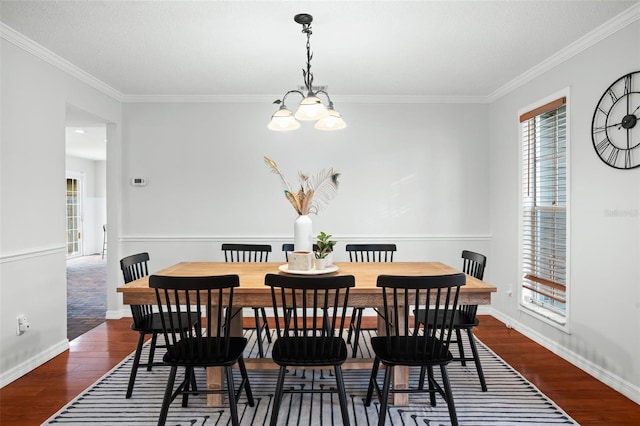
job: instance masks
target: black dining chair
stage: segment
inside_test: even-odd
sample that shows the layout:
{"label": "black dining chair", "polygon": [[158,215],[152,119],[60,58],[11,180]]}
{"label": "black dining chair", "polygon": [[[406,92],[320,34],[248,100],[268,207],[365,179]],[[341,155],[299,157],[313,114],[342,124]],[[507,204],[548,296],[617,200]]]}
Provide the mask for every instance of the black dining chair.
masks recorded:
{"label": "black dining chair", "polygon": [[[382,288],[383,309],[381,313],[385,324],[385,335],[372,337],[371,344],[375,357],[364,406],[369,406],[375,389],[380,402],[378,426],[385,424],[390,393],[429,393],[431,406],[436,406],[436,393],[441,395],[447,404],[452,425],[458,424],[454,401],[447,370],[447,366],[453,358],[449,348],[452,331],[451,321],[457,306],[460,287],[466,284],[466,276],[462,273],[438,276],[400,276],[380,275],[377,280],[377,286]],[[391,382],[392,372],[396,366],[423,367],[427,370],[428,387],[424,388],[424,381],[419,381],[417,387],[397,389]],[[422,327],[413,313],[419,309],[423,310],[426,315],[450,319],[448,323],[442,322],[435,323],[432,327]],[[385,366],[383,384],[381,388],[378,380],[378,372],[381,363]],[[440,367],[442,385],[438,382],[434,373],[434,367]]]}
{"label": "black dining chair", "polygon": [[[346,247],[351,262],[393,262],[394,253],[398,250],[396,244],[347,244]],[[364,307],[354,307],[352,312],[347,339],[347,343],[350,343],[353,336],[352,353],[354,359],[357,355],[359,339],[361,332],[362,319],[364,310]]]}
{"label": "black dining chair", "polygon": [[[139,367],[147,367],[147,371],[151,371],[153,366],[160,366],[165,364],[161,362],[154,362],[156,348],[165,348],[162,344],[158,345],[157,342],[158,335],[163,332],[161,313],[154,313],[152,305],[130,305],[133,321],[131,325],[131,329],[138,332],[139,336],[133,362],[126,394],[126,398],[131,398],[137,374]],[[127,283],[139,279],[148,275],[148,268],[149,254],[145,252],[128,256],[120,260],[120,267],[123,274],[124,282]],[[148,363],[140,363],[143,346],[147,335],[151,335],[151,341],[149,349]],[[194,316],[191,317],[183,315],[183,322],[185,327],[189,327],[195,326],[198,322],[198,318]]]}
{"label": "black dining chair", "polygon": [[[456,311],[452,313],[453,317],[453,326],[456,337],[452,342],[457,343],[459,354],[460,355],[453,360],[460,361],[463,366],[466,366],[466,361],[473,361],[475,364],[482,391],[487,392],[487,387],[486,382],[472,329],[480,324],[476,315],[478,306],[476,305],[460,305]],[[463,260],[463,264],[462,271],[475,278],[482,280],[486,266],[486,256],[472,251],[463,250],[461,256]],[[462,329],[466,332],[472,353],[472,357],[466,357],[461,333]],[[416,314],[420,323],[425,324],[425,313],[419,310]],[[430,326],[434,323],[435,317],[427,315],[426,324]]]}
{"label": "black dining chair", "polygon": [[[236,244],[224,243],[221,248],[224,253],[225,258],[225,262],[268,262],[268,257],[272,249],[271,245],[251,244]],[[264,357],[263,337],[262,332],[270,344],[272,341],[268,323],[268,318],[264,307],[252,307],[254,312],[255,326],[259,357]]]}
{"label": "black dining chair", "polygon": [[[351,276],[328,276],[318,277],[266,274],[264,283],[271,288],[275,323],[277,334],[272,350],[272,360],[280,366],[273,403],[270,426],[276,425],[284,393],[338,393],[343,425],[349,425],[346,395],[341,367],[348,356],[346,343],[343,338],[343,328],[346,322],[346,313],[350,288],[355,286],[355,278]],[[327,387],[315,388],[288,388],[284,386],[286,373],[288,367],[303,368],[333,367],[335,375],[337,389]]]}
{"label": "black dining chair", "polygon": [[[247,338],[231,335],[231,318],[233,310],[233,290],[240,285],[238,275],[232,275],[184,277],[151,275],[149,279],[149,287],[155,289],[158,307],[163,319],[162,323],[165,342],[167,350],[163,358],[164,364],[171,366],[158,422],[159,426],[165,424],[171,403],[178,395],[182,395],[182,406],[187,408],[189,395],[208,394],[227,394],[231,413],[231,421],[234,426],[239,425],[237,403],[244,388],[249,406],[255,406],[249,380],[243,358],[243,352],[247,344]],[[194,371],[195,367],[223,367],[226,381],[226,389],[218,389],[198,388]],[[178,313],[204,318],[204,327],[190,327]],[[236,392],[232,367],[237,364],[241,374],[241,381]],[[174,389],[178,367],[186,368],[184,380]]]}

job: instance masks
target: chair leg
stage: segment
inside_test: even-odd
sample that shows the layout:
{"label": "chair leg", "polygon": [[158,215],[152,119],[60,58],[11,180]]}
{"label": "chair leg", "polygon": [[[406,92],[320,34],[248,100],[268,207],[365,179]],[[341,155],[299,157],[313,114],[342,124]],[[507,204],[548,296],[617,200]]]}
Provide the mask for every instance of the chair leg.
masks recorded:
{"label": "chair leg", "polygon": [[164,397],[160,414],[158,421],[158,426],[164,426],[167,418],[169,407],[172,401],[172,397],[173,389],[177,372],[177,366],[172,366],[170,372],[168,379]]}
{"label": "chair leg", "polygon": [[253,307],[253,311],[254,309],[255,326],[259,357],[262,358],[264,357],[262,338],[262,328],[260,324],[259,312],[260,308]]}
{"label": "chair leg", "polygon": [[373,364],[372,368],[372,372],[370,378],[369,385],[364,405],[369,407],[372,399],[372,397],[374,388],[377,382],[377,376],[380,364],[380,360],[376,357]]}
{"label": "chair leg", "polygon": [[152,371],[153,364],[157,342],[158,335],[157,333],[153,333],[152,335],[152,339],[150,345],[149,355],[147,367],[147,371]]}
{"label": "chair leg", "polygon": [[195,390],[191,388],[195,382],[195,375],[193,367],[185,367],[185,377],[183,382],[181,385],[182,389],[184,392],[182,395],[182,407],[188,407],[189,390]]}
{"label": "chair leg", "polygon": [[459,355],[461,363],[462,366],[466,366],[466,357],[465,357],[463,344],[461,336],[460,328],[455,327],[455,330],[458,348],[459,350]]}
{"label": "chair leg", "polygon": [[356,320],[357,316],[357,312],[359,308],[352,308],[352,312],[348,330],[346,342],[351,343],[352,334],[355,327]]}
{"label": "chair leg", "polygon": [[481,385],[482,392],[487,392],[487,387],[480,360],[474,336],[471,329],[467,329],[467,332],[477,371]]}
{"label": "chair leg", "polygon": [[133,390],[138,368],[140,363],[142,348],[144,341],[145,333],[139,333],[139,337],[138,342],[130,375],[126,396],[126,398],[131,398]]}
{"label": "chair leg", "polygon": [[356,321],[356,325],[354,331],[353,349],[352,356],[354,358],[358,357],[357,356],[359,337],[361,332],[361,328],[363,312],[363,308],[358,308],[358,313]]}
{"label": "chair leg", "polygon": [[225,367],[225,371],[228,393],[229,402],[232,424],[234,426],[239,426],[237,404],[234,383],[233,377],[232,366]]}
{"label": "chair leg", "polygon": [[350,424],[348,411],[347,404],[346,394],[342,372],[341,366],[337,365],[334,367],[335,372],[336,382],[340,404],[343,423],[344,426],[349,426]]}
{"label": "chair leg", "polygon": [[432,366],[427,366],[428,381],[428,385],[430,396],[430,400],[431,406],[436,406],[436,397],[435,392],[436,394],[435,380]]}
{"label": "chair leg", "polygon": [[268,323],[268,319],[265,308],[264,307],[260,309],[262,310],[261,311],[263,323],[263,328],[266,335],[266,338],[269,343],[272,343],[272,340]]}
{"label": "chair leg", "polygon": [[447,369],[445,365],[440,366],[446,402],[447,404],[451,422],[452,426],[458,426],[457,414],[456,413],[454,401],[449,379]]}
{"label": "chair leg", "polygon": [[286,366],[280,366],[279,371],[273,403],[271,416],[270,421],[270,426],[277,426],[277,420],[283,394],[283,390],[286,371]]}
{"label": "chair leg", "polygon": [[421,366],[420,371],[418,384],[418,388],[419,390],[423,390],[424,388],[424,382],[426,374],[426,368],[425,366]]}
{"label": "chair leg", "polygon": [[240,357],[237,362],[241,373],[243,380],[239,388],[237,393],[239,398],[241,392],[243,387],[244,387],[249,406],[252,407],[255,405],[249,380],[246,368],[244,361],[242,357]]}
{"label": "chair leg", "polygon": [[378,426],[384,426],[386,421],[387,410],[391,384],[391,379],[393,368],[394,367],[388,366],[385,370],[384,381],[383,388],[380,401],[380,406]]}

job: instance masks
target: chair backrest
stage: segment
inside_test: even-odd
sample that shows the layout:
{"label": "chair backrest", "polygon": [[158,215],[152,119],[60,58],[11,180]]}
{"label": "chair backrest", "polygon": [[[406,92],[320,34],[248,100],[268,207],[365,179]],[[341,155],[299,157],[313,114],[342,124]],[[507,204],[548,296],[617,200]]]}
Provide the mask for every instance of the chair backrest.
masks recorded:
{"label": "chair backrest", "polygon": [[226,243],[221,245],[224,252],[225,262],[267,262],[269,253],[272,251],[271,245],[251,244],[230,244]]}
{"label": "chair backrest", "polygon": [[[473,277],[481,280],[483,279],[486,262],[486,256],[478,253],[466,250],[463,250],[461,256],[463,260],[463,266],[462,271]],[[461,316],[460,321],[467,324],[472,324],[476,323],[477,305],[459,305],[459,311]]]}
{"label": "chair backrest", "polygon": [[[149,287],[155,289],[158,310],[161,314],[164,337],[170,354],[170,358],[178,362],[186,360],[201,360],[224,359],[230,334],[231,317],[233,310],[233,289],[239,286],[239,276],[235,275],[183,277],[151,275],[149,279]],[[189,319],[195,316],[205,319],[204,327],[191,327]],[[218,338],[218,344],[212,344],[208,343],[208,338]],[[181,341],[190,343],[177,345]]]}
{"label": "chair backrest", "polygon": [[462,250],[463,267],[462,271],[473,277],[482,280],[484,275],[484,271],[486,266],[486,256],[478,253],[466,250]]}
{"label": "chair backrest", "polygon": [[[123,274],[124,282],[127,283],[139,279],[148,275],[148,268],[149,254],[144,252],[128,256],[120,260],[120,266]],[[146,328],[147,324],[146,318],[153,314],[153,305],[130,305],[133,319],[133,328],[140,329]]]}
{"label": "chair backrest", "polygon": [[147,263],[149,260],[149,254],[145,252],[128,256],[120,260],[120,267],[123,274],[124,282],[127,283],[141,278],[148,275],[148,267]]}
{"label": "chair backrest", "polygon": [[394,254],[397,250],[396,244],[346,244],[346,250],[349,254],[350,262],[393,262],[393,258]]}
{"label": "chair backrest", "polygon": [[[294,244],[292,243],[283,243],[282,246],[282,251],[284,252],[285,256],[285,261],[288,261],[289,252],[290,253],[294,251]],[[314,252],[318,250],[318,246],[317,244],[313,244],[313,250]]]}
{"label": "chair backrest", "polygon": [[355,286],[355,279],[353,275],[316,277],[268,274],[265,277],[265,285],[271,287],[272,303],[274,310],[274,318],[278,339],[285,336],[292,337],[342,337],[348,303],[349,289]]}
{"label": "chair backrest", "polygon": [[[398,346],[393,348],[395,352],[406,356],[408,360],[417,359],[427,355],[435,359],[445,359],[448,355],[448,348],[451,340],[453,313],[457,309],[459,290],[467,281],[464,273],[435,276],[402,276],[380,275],[377,280],[377,286],[383,289],[383,309],[380,313],[385,321],[385,330],[386,336],[404,338],[399,340],[388,339],[386,344]],[[412,314],[419,311],[424,312],[424,318],[439,318],[422,332],[416,332],[422,328],[417,316]]]}

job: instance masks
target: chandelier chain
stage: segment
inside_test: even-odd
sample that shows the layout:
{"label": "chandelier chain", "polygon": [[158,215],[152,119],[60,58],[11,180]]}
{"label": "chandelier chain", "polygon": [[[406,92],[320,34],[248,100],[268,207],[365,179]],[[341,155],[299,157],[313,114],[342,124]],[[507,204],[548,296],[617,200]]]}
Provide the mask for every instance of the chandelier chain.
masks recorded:
{"label": "chandelier chain", "polygon": [[311,71],[311,60],[313,56],[310,45],[310,39],[312,32],[310,24],[303,24],[302,32],[307,34],[307,39],[306,47],[307,53],[307,67],[306,72],[303,68],[303,76],[305,83],[306,88],[309,95],[313,93],[312,91],[313,83],[313,74]]}

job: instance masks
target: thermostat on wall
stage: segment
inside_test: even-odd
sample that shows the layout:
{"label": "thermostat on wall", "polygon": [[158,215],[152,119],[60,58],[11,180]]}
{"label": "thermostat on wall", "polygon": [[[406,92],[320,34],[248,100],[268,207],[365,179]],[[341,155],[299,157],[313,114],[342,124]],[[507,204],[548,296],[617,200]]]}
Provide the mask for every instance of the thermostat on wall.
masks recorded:
{"label": "thermostat on wall", "polygon": [[146,182],[146,178],[132,178],[131,180],[131,184],[134,186],[146,186],[147,180]]}

